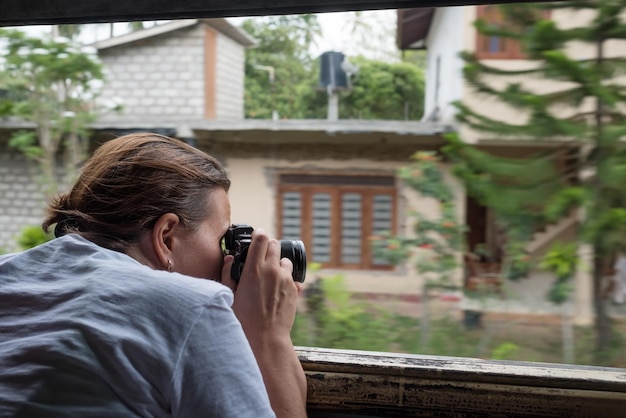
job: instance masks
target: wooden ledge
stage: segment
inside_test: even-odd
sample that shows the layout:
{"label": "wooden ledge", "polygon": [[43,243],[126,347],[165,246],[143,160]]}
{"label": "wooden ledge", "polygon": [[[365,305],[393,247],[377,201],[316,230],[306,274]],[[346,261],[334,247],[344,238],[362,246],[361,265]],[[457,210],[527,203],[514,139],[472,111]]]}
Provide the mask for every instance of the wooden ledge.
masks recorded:
{"label": "wooden ledge", "polygon": [[308,406],[310,417],[348,417],[363,416],[396,417],[624,417],[626,412],[626,369],[525,362],[495,361],[467,358],[441,357],[299,347],[298,352],[308,380]]}

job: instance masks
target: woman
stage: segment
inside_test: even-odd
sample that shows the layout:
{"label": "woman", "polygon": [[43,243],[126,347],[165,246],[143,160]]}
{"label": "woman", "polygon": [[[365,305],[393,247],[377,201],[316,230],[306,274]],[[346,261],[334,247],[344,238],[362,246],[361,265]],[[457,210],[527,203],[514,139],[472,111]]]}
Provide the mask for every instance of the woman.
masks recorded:
{"label": "woman", "polygon": [[306,381],[289,335],[294,319],[300,285],[291,279],[292,263],[287,259],[280,259],[280,244],[261,230],[255,230],[240,281],[230,279],[232,256],[223,256],[220,242],[230,224],[230,208],[227,193],[230,183],[219,161],[177,140],[148,133],[127,135],[103,144],[86,164],[72,190],[50,203],[44,229],[54,226],[57,239],[25,252],[0,256],[0,416],[159,417],[305,417]]}

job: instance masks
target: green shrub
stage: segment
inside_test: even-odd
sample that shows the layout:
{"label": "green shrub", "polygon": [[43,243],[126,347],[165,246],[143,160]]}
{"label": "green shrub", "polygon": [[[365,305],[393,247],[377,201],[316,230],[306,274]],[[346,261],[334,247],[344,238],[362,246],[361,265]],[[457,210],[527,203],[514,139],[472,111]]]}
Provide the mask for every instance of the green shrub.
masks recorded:
{"label": "green shrub", "polygon": [[390,351],[389,332],[392,315],[385,311],[371,306],[366,303],[354,301],[350,292],[346,289],[343,277],[339,275],[331,277],[318,279],[308,291],[307,302],[307,314],[301,313],[297,319],[292,335],[295,344],[331,348],[338,348],[377,351]]}
{"label": "green shrub", "polygon": [[17,238],[18,247],[22,250],[26,250],[34,247],[49,241],[54,238],[53,233],[45,233],[41,227],[35,226],[25,226],[21,231]]}

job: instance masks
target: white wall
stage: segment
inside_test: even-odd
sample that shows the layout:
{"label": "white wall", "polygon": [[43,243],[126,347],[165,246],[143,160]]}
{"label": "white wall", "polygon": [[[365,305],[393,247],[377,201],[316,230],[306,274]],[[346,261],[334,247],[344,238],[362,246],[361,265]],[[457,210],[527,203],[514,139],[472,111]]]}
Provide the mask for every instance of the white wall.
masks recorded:
{"label": "white wall", "polygon": [[[506,105],[490,96],[476,94],[472,88],[463,81],[461,73],[461,87],[459,97],[471,108],[502,121],[510,123],[525,124],[530,113]],[[493,76],[487,80],[492,87],[503,90],[507,84],[518,82],[525,88],[531,91],[544,93],[555,92],[571,87],[571,84],[545,78],[520,75],[516,77],[509,76],[501,77]],[[562,29],[581,27],[595,17],[595,13],[587,10],[581,11],[561,9],[551,11],[551,19]],[[467,6],[462,8],[464,12],[462,25],[465,29],[462,50],[474,51],[476,44],[476,31],[473,26],[476,16],[476,6]],[[482,61],[487,65],[506,70],[518,70],[534,68],[537,64],[532,61],[523,59],[486,59]],[[581,59],[589,59],[595,55],[595,45],[579,42],[569,42],[565,51],[569,56]],[[552,107],[555,114],[561,117],[571,117],[573,113],[580,111],[589,111],[593,109],[593,101],[585,101],[578,109],[568,106]],[[458,130],[461,140],[470,143],[476,143],[482,140],[493,139],[486,137],[484,133],[474,131],[462,125]],[[605,56],[622,56],[626,42],[613,40],[605,44]],[[449,36],[445,30],[440,35],[442,39],[449,43],[450,48],[455,49],[456,45],[454,40],[447,40]],[[626,76],[612,81],[625,82]]]}
{"label": "white wall", "polygon": [[[348,175],[365,170],[393,176],[399,166],[404,166],[407,162],[385,162],[360,159],[344,160],[301,160],[296,162],[261,158],[225,158],[223,160],[232,183],[229,193],[231,204],[231,221],[235,223],[247,223],[255,227],[263,228],[271,235],[275,235],[278,228],[276,210],[277,173],[281,170],[327,170],[337,173],[344,172]],[[322,270],[319,274],[326,277],[339,273],[344,275],[348,288],[355,292],[403,295],[415,295],[421,292],[422,278],[409,266],[397,268],[393,271],[343,270]],[[400,233],[408,235],[413,225],[407,215],[410,211],[418,210],[428,216],[436,216],[439,211],[436,203],[431,199],[421,197],[407,187],[400,185],[398,192],[398,229]],[[463,197],[463,190],[455,182],[454,187],[459,203]],[[458,274],[459,282],[462,276]]]}
{"label": "white wall", "polygon": [[464,48],[464,15],[465,7],[437,8],[426,40],[427,50],[427,59],[425,105],[425,118],[439,107],[439,122],[449,124],[454,123],[454,109],[449,103],[461,98],[463,85],[462,74],[462,60],[457,56]]}

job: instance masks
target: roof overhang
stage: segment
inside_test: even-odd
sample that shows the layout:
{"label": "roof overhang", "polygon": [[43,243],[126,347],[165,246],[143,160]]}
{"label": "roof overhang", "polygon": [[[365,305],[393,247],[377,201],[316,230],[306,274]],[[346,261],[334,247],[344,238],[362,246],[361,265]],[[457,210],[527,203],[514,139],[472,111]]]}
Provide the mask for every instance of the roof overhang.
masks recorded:
{"label": "roof overhang", "polygon": [[223,18],[214,18],[212,19],[189,19],[175,20],[170,22],[133,32],[111,38],[94,43],[93,46],[99,50],[103,50],[131,43],[161,35],[196,25],[202,22],[216,29],[245,47],[255,46],[256,42],[248,33],[233,25]]}
{"label": "roof overhang", "polygon": [[[137,132],[151,132],[206,144],[240,144],[279,145],[284,144],[345,145],[364,146],[376,144],[383,144],[387,146],[404,146],[409,145],[436,146],[445,144],[444,134],[455,131],[455,127],[429,122],[375,120],[339,120],[335,121],[314,119],[300,120],[280,120],[244,119],[233,121],[219,121],[201,120],[181,122],[144,121],[140,122],[99,122],[89,125],[96,138],[109,138]],[[475,143],[480,148],[560,148],[566,146],[579,146],[567,138],[535,140],[525,138],[503,140],[484,138]],[[34,130],[37,126],[32,122],[15,119],[2,119],[0,123],[0,133],[5,136],[20,130]]]}
{"label": "roof overhang", "polygon": [[397,36],[396,40],[399,50],[416,49],[426,49],[426,40],[434,15],[436,8],[431,7],[421,8],[403,9],[397,11]]}
{"label": "roof overhang", "polygon": [[176,131],[176,137],[193,138],[201,142],[221,143],[232,142],[266,144],[353,144],[357,145],[379,143],[405,145],[410,143],[419,144],[438,144],[443,143],[442,135],[451,131],[451,127],[433,123],[421,122],[364,120],[339,120],[335,121],[310,119],[304,120],[277,120],[243,119],[245,120],[211,121],[207,120],[165,124],[161,122],[127,123],[98,123],[91,125],[94,130],[102,132],[128,132],[166,130]]}

